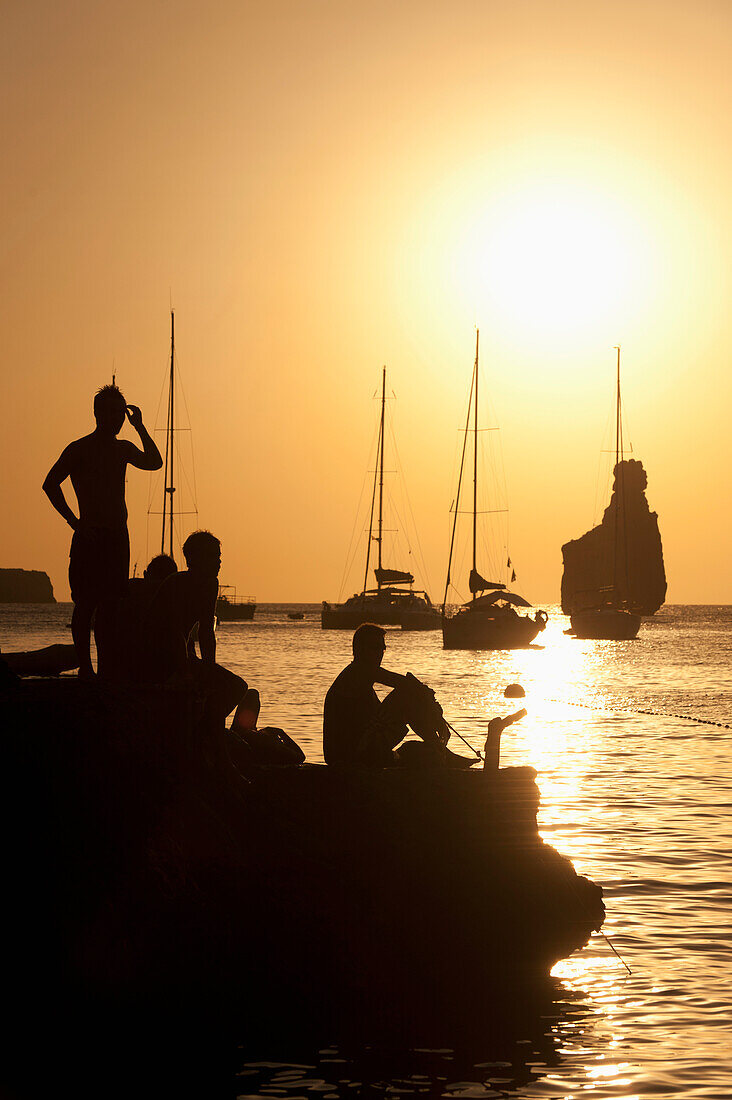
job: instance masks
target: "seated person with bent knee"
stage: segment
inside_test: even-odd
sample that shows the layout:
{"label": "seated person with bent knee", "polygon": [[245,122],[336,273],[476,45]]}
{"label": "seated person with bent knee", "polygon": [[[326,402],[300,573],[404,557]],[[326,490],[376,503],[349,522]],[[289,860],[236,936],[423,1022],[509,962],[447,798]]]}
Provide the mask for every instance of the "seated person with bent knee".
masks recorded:
{"label": "seated person with bent knee", "polygon": [[[221,561],[220,541],[208,531],[197,531],[188,537],[182,547],[188,569],[170,575],[161,584],[150,604],[148,615],[147,658],[147,675],[153,682],[164,683],[172,677],[190,679],[208,695],[208,715],[221,723],[240,701],[249,686],[240,677],[216,664],[215,611],[218,592],[218,577]],[[193,632],[197,624],[200,658],[196,656]]]}
{"label": "seated person with bent knee", "polygon": [[[426,767],[444,766],[467,767],[474,762],[456,755],[446,748],[449,731],[440,707],[430,689],[410,674],[401,675],[382,668],[381,664],[386,647],[384,630],[373,624],[362,624],[353,635],[353,660],[338,676],[327,693],[324,707],[323,748],[325,763],[346,766],[386,767],[404,765]],[[409,725],[422,739],[422,743],[410,742],[397,749],[408,733]],[[381,702],[374,689],[376,683],[395,689]]]}

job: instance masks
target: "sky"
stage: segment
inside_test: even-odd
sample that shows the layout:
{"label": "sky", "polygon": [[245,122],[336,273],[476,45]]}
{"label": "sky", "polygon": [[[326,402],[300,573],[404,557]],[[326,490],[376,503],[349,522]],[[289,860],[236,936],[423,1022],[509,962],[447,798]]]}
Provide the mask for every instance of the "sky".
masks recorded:
{"label": "sky", "polygon": [[[0,332],[2,352],[0,566],[43,569],[66,600],[69,529],[40,492],[43,478],[67,442],[92,430],[92,394],[113,376],[153,429],[166,376],[171,304],[175,310],[178,373],[188,412],[180,438],[186,483],[195,479],[198,520],[223,540],[222,581],[261,601],[316,601],[350,595],[363,582],[365,485],[372,470],[381,368],[387,365],[390,417],[399,454],[386,458],[391,495],[406,491],[414,523],[388,564],[417,571],[436,600],[444,585],[458,446],[479,326],[484,423],[497,427],[509,519],[507,547],[523,594],[534,603],[559,601],[562,543],[583,533],[603,512],[616,351],[621,344],[626,435],[648,472],[648,504],[659,514],[671,603],[732,603],[730,568],[732,288],[732,7],[724,0],[582,0],[306,2],[36,2],[5,4],[0,50],[1,173]],[[133,562],[140,571],[159,546],[159,489],[144,472],[130,470],[127,493]],[[343,578],[355,534],[355,568]]]}

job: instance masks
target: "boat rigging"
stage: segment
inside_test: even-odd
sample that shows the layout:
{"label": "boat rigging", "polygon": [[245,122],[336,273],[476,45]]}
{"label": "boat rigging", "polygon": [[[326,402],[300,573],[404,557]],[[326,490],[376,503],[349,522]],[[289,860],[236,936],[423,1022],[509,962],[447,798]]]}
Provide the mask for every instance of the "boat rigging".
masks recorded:
{"label": "boat rigging", "polygon": [[[354,629],[366,621],[384,625],[400,626],[404,629],[438,629],[440,624],[439,612],[431,602],[426,592],[414,590],[414,575],[410,572],[384,566],[383,542],[384,526],[384,480],[386,380],[386,367],[382,367],[381,406],[377,447],[377,459],[371,498],[363,587],[361,592],[349,598],[345,603],[332,605],[324,600],[321,615],[321,624],[324,629]],[[374,569],[376,588],[368,588],[372,541],[378,545],[377,563]],[[376,520],[376,534],[373,528]]]}
{"label": "boat rigging", "polygon": [[[528,646],[545,625],[547,618],[545,611],[538,611],[534,618],[516,613],[515,607],[530,607],[529,602],[519,595],[508,591],[505,583],[486,580],[478,570],[477,546],[478,488],[478,463],[479,331],[476,330],[475,360],[472,373],[454,513],[442,610],[443,646],[450,649],[511,649]],[[472,564],[469,576],[470,600],[454,615],[448,615],[447,606],[458,517],[471,417],[473,413],[473,429],[472,554]],[[507,568],[511,561],[507,557]]]}

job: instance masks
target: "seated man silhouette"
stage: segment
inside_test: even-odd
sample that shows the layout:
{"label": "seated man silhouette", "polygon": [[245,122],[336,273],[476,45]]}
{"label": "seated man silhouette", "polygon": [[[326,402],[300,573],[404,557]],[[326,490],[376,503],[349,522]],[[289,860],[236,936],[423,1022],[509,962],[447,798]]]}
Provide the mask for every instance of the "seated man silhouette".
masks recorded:
{"label": "seated man silhouette", "polygon": [[[401,675],[382,668],[381,664],[386,647],[385,630],[373,624],[361,624],[352,636],[353,660],[338,676],[329,689],[324,703],[323,750],[326,763],[345,766],[385,767],[394,766],[437,767],[468,767],[475,762],[452,753],[446,746],[450,733],[433,692],[411,674]],[[381,702],[374,689],[376,683],[395,689]],[[422,739],[422,743],[411,741],[397,748],[407,735],[409,726]]]}
{"label": "seated man silhouette", "polygon": [[[52,504],[73,530],[69,566],[69,579],[74,609],[71,622],[73,639],[79,662],[79,676],[88,678],[94,675],[90,652],[90,640],[92,619],[96,611],[95,628],[99,672],[106,675],[114,658],[114,618],[117,601],[126,595],[129,570],[129,543],[125,497],[125,481],[127,465],[151,472],[163,466],[159,450],[144,427],[140,408],[127,404],[121,391],[114,385],[106,385],[94,397],[95,431],[69,444],[46,476],[43,488]],[[141,439],[142,451],[130,441],[117,439],[126,417]],[[61,485],[69,477],[77,498],[79,514],[78,518],[67,503]]]}
{"label": "seated man silhouette", "polygon": [[[221,558],[220,541],[208,531],[196,531],[187,538],[182,548],[188,569],[171,574],[161,583],[150,604],[147,617],[145,677],[156,683],[192,683],[207,695],[207,715],[220,725],[243,697],[248,685],[243,679],[216,663],[215,614]],[[200,657],[196,656],[194,632],[196,626]]]}

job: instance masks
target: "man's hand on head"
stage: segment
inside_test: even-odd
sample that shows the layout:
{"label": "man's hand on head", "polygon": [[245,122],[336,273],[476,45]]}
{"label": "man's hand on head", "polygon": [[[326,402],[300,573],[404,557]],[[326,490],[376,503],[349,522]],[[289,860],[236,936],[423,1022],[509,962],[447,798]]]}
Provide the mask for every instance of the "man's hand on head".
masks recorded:
{"label": "man's hand on head", "polygon": [[131,425],[135,430],[139,432],[143,426],[143,420],[141,411],[139,407],[131,404],[126,405],[126,414]]}

